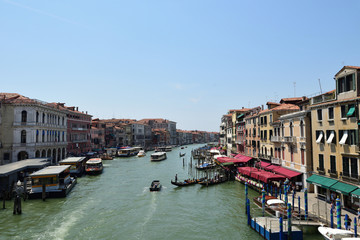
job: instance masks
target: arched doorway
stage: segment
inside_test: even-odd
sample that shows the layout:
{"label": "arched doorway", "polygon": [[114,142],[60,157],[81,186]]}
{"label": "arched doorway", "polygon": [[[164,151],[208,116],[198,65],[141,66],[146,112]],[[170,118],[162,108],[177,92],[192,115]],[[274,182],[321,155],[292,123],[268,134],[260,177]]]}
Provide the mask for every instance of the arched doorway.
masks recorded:
{"label": "arched doorway", "polygon": [[35,158],[40,158],[40,151],[38,149],[35,154]]}
{"label": "arched doorway", "polygon": [[53,149],[53,154],[52,155],[53,159],[53,163],[57,163],[56,153],[56,149]]}
{"label": "arched doorway", "polygon": [[44,150],[42,150],[41,157],[44,158],[46,157],[46,151]]}
{"label": "arched doorway", "polygon": [[26,151],[22,151],[18,153],[18,161],[19,161],[23,160],[28,159],[28,153]]}

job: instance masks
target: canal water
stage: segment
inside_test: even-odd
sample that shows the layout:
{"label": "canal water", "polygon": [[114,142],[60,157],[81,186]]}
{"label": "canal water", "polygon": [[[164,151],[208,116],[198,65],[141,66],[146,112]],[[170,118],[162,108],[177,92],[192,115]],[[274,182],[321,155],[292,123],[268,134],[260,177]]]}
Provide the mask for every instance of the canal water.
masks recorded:
{"label": "canal water", "polygon": [[[178,180],[188,178],[192,173],[195,178],[195,170],[191,170],[190,165],[191,150],[203,145],[190,145],[183,149],[178,147],[167,153],[168,158],[160,162],[150,162],[150,156],[152,152],[148,152],[146,157],[117,158],[113,160],[104,161],[104,173],[98,176],[85,176],[78,179],[78,183],[67,197],[62,199],[30,200],[23,202],[23,213],[19,215],[12,215],[12,201],[7,201],[5,210],[0,209],[0,239],[155,239],[259,239],[263,238],[248,226],[244,210],[244,185],[238,182],[228,182],[218,185],[206,187],[197,185],[182,188],[174,186],[169,182],[178,174]],[[160,192],[148,192],[151,181],[157,179],[162,183],[163,187]],[[303,237],[310,240],[322,239],[319,234],[311,234]],[[249,198],[255,197],[259,193],[249,190]],[[252,205],[252,212],[261,214],[261,210]],[[178,157],[180,152],[187,154],[182,158]]]}

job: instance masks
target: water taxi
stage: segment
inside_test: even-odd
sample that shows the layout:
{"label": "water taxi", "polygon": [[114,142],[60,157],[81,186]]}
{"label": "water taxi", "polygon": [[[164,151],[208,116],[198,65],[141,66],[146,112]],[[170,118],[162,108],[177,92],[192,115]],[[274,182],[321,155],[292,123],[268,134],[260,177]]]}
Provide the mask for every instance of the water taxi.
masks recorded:
{"label": "water taxi", "polygon": [[160,191],[162,186],[161,185],[160,181],[158,180],[154,180],[154,182],[153,180],[149,189],[151,191]]}
{"label": "water taxi", "polygon": [[348,238],[354,239],[355,234],[351,231],[350,230],[338,229],[334,229],[329,227],[325,227],[321,226],[322,227],[318,227],[318,230],[325,240],[338,240]]}
{"label": "water taxi", "polygon": [[146,156],[146,154],[144,150],[140,150],[138,154],[137,153],[137,157],[142,157]]}
{"label": "water taxi", "polygon": [[152,154],[151,155],[151,161],[161,161],[166,159],[167,157],[166,152],[156,152]]}
{"label": "water taxi", "polygon": [[69,165],[70,167],[70,175],[73,176],[79,177],[80,176],[84,173],[84,169],[86,157],[69,157],[64,159],[59,162],[59,165]]}
{"label": "water taxi", "polygon": [[44,190],[46,197],[65,197],[69,193],[76,183],[76,179],[70,176],[70,165],[61,165],[59,166],[49,166],[40,170],[30,174],[31,182],[31,187],[29,190],[29,199],[42,198]]}
{"label": "water taxi", "polygon": [[102,173],[103,169],[103,165],[102,160],[101,158],[91,158],[93,159],[89,159],[86,163],[85,170],[87,174],[98,174]]}
{"label": "water taxi", "polygon": [[118,152],[118,156],[121,157],[127,157],[136,156],[137,152],[136,151],[138,150],[130,147],[128,148],[124,148],[119,150]]}

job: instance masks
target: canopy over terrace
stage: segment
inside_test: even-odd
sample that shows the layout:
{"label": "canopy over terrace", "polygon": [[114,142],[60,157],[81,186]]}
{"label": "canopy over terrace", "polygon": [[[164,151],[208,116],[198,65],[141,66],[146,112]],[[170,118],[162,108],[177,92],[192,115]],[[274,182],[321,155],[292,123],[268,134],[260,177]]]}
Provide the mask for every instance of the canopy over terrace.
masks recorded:
{"label": "canopy over terrace", "polygon": [[233,158],[236,158],[247,162],[251,160],[253,158],[251,157],[240,154],[238,154]]}
{"label": "canopy over terrace", "polygon": [[251,160],[251,158],[247,159],[247,158],[242,159],[238,158],[222,157],[218,157],[216,160],[220,163],[228,163],[230,162],[235,164],[236,163],[246,163]]}
{"label": "canopy over terrace", "polygon": [[282,175],[269,172],[259,169],[252,167],[240,167],[238,168],[237,168],[239,173],[243,174],[248,176],[266,183],[269,181],[276,181],[285,180],[286,178],[286,177]]}

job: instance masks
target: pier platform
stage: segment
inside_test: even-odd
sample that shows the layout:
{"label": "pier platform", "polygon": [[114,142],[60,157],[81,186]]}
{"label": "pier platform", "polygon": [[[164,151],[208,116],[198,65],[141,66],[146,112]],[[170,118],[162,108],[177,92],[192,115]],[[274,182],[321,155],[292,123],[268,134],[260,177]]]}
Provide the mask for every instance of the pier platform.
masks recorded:
{"label": "pier platform", "polygon": [[[284,239],[284,240],[288,239],[287,225],[287,221],[283,221],[283,238],[280,238],[280,229],[279,220],[278,218],[266,217],[255,217],[251,219],[251,227],[267,240],[275,240]],[[291,239],[302,240],[303,240],[303,234],[302,232],[298,227],[293,225],[291,229]]]}

